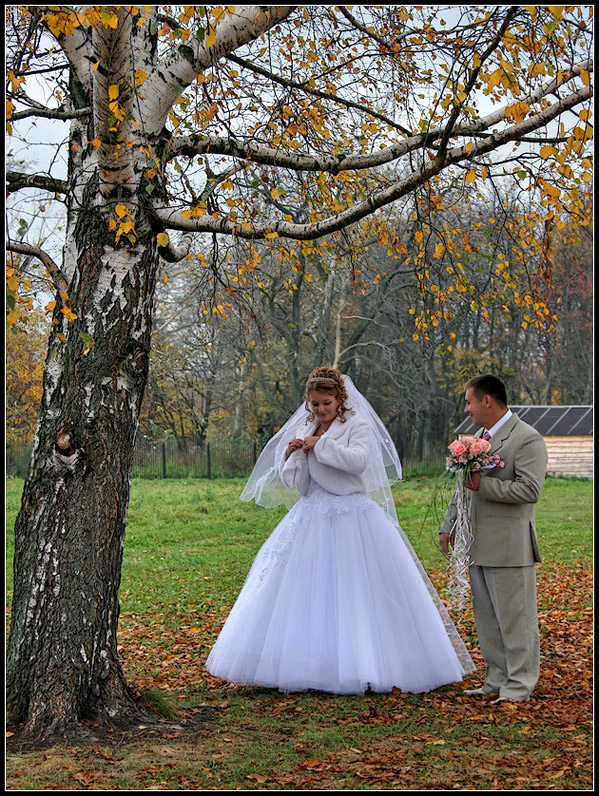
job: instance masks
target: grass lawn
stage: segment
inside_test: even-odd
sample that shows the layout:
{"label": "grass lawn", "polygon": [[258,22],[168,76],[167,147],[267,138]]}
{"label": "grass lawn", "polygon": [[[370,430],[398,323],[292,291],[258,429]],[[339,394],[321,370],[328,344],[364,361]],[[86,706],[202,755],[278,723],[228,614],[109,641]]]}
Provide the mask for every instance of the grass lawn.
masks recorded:
{"label": "grass lawn", "polygon": [[[349,697],[310,692],[288,695],[267,689],[246,688],[217,681],[202,666],[259,547],[284,514],[284,509],[267,510],[237,500],[245,480],[173,480],[135,480],[132,486],[121,586],[120,654],[127,678],[145,701],[172,718],[170,732],[159,737],[144,727],[109,746],[8,754],[6,789],[49,789],[366,789],[540,789],[559,790],[592,788],[592,483],[573,479],[548,479],[536,514],[543,563],[538,567],[542,664],[540,681],[530,703],[491,706],[482,699],[462,697],[463,683],[419,695],[398,693]],[[436,546],[441,507],[435,517],[435,482],[415,477],[393,487],[399,519],[434,584],[443,596],[446,561]],[[14,520],[19,506],[22,480],[7,480],[7,588],[10,603]],[[471,613],[467,612],[459,627],[476,663],[481,664]],[[467,677],[469,685],[481,684],[481,671]]]}

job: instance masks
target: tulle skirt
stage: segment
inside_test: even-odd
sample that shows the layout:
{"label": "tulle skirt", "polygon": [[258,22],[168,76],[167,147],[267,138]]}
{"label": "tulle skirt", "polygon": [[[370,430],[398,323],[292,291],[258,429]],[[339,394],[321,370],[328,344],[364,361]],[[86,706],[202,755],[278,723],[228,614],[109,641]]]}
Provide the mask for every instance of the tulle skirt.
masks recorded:
{"label": "tulle skirt", "polygon": [[266,686],[290,693],[310,689],[338,693],[390,692],[394,686],[405,692],[421,693],[462,679],[464,672],[475,668],[458,655],[444,623],[416,563],[398,531],[378,504],[363,495],[333,496],[314,484],[308,496],[300,499],[285,516],[258,552],[242,589],[205,664],[212,675],[238,684]]}

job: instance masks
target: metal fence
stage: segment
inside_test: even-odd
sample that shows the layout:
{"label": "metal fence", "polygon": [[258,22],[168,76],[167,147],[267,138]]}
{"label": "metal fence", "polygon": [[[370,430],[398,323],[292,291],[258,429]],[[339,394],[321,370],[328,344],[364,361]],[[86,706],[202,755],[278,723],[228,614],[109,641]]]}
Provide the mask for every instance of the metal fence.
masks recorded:
{"label": "metal fence", "polygon": [[201,445],[189,441],[184,447],[173,438],[161,441],[140,440],[135,446],[132,476],[141,478],[194,477],[215,478],[249,475],[255,463],[261,449],[260,443],[231,439],[226,439],[215,442],[207,442]]}
{"label": "metal fence", "polygon": [[[173,439],[154,441],[142,438],[135,445],[132,472],[133,478],[202,478],[243,477],[249,475],[262,448],[262,441],[224,439],[200,445],[188,440],[185,446]],[[401,448],[404,475],[437,474],[444,472],[445,454],[441,448],[427,446],[417,452]],[[26,476],[31,454],[31,444],[6,441],[6,475],[21,477]]]}

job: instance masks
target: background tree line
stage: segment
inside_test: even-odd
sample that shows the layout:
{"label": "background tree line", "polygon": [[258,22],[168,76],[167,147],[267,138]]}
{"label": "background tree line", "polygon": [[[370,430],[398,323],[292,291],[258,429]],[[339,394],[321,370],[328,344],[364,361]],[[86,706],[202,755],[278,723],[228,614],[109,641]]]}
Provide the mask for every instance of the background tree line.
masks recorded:
{"label": "background tree line", "polygon": [[[467,223],[477,227],[460,252],[462,263],[466,258],[468,278],[455,283],[455,258],[437,262],[429,252],[430,270],[435,271],[439,289],[422,293],[416,272],[404,263],[397,240],[409,238],[410,219],[392,216],[385,220],[389,244],[382,245],[380,233],[376,238],[347,233],[342,247],[329,242],[320,247],[283,244],[259,247],[250,256],[256,258],[251,279],[239,290],[240,275],[249,270],[246,247],[238,243],[225,255],[234,263],[216,279],[210,262],[226,254],[207,250],[201,275],[187,265],[164,272],[159,293],[148,386],[139,432],[151,440],[172,436],[182,448],[225,437],[267,440],[300,403],[306,374],[322,363],[332,363],[357,381],[392,432],[399,450],[418,461],[426,450],[442,450],[454,427],[463,419],[463,385],[472,375],[489,370],[505,380],[513,404],[591,404],[592,400],[592,236],[572,219],[560,241],[552,241],[547,267],[551,274],[540,316],[528,292],[532,263],[515,255],[510,226],[516,212],[508,205],[472,203],[463,195],[455,205],[437,212],[437,225]],[[208,295],[215,299],[208,302],[199,298]],[[423,320],[427,309],[433,320]]]}
{"label": "background tree line", "polygon": [[[249,247],[239,242],[205,248],[199,273],[195,264],[164,265],[156,297],[156,317],[147,393],[143,405],[139,435],[155,442],[170,437],[182,451],[221,438],[266,441],[300,403],[305,376],[321,363],[332,363],[355,378],[391,430],[400,452],[418,461],[426,450],[442,451],[454,427],[461,421],[463,383],[474,374],[491,370],[505,380],[513,403],[584,404],[592,402],[592,237],[587,228],[571,220],[559,241],[553,241],[548,265],[551,275],[540,319],[535,317],[534,302],[526,292],[532,264],[514,257],[510,226],[516,216],[507,200],[500,209],[492,201],[471,203],[464,194],[452,207],[436,211],[436,225],[461,224],[476,227],[459,254],[467,260],[467,278],[456,281],[455,256],[438,262],[429,251],[429,266],[439,283],[436,290],[424,292],[398,241],[409,239],[410,220],[391,213],[375,236],[346,232],[341,246],[327,239],[318,246],[283,243]],[[29,311],[27,328],[15,324],[7,342],[7,438],[23,442],[32,441],[40,397],[47,329],[42,308]],[[512,249],[512,259],[507,263],[503,253]],[[427,309],[432,320],[423,320]]]}

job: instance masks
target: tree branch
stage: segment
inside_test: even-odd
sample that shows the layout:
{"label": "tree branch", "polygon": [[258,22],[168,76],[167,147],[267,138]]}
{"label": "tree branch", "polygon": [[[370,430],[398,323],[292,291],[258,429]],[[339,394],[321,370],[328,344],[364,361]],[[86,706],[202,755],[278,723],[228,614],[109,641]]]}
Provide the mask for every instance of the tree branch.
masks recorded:
{"label": "tree branch", "polygon": [[449,166],[464,160],[471,161],[546,125],[565,111],[592,97],[593,90],[591,86],[580,89],[531,117],[500,132],[496,132],[475,144],[468,151],[465,145],[448,150],[442,163],[436,159],[425,163],[418,169],[406,177],[372,193],[370,197],[324,220],[315,223],[299,224],[283,221],[254,224],[247,230],[242,225],[225,218],[216,219],[208,214],[199,219],[184,219],[181,211],[167,208],[154,207],[154,213],[157,220],[165,229],[178,229],[190,232],[206,232],[231,235],[249,239],[266,237],[274,233],[281,237],[302,240],[313,240],[340,230],[410,193]]}
{"label": "tree branch", "polygon": [[215,38],[211,46],[207,46],[206,40],[200,41],[197,37],[192,37],[166,57],[158,69],[153,72],[144,84],[144,91],[153,103],[152,116],[160,125],[156,132],[160,131],[172,105],[179,94],[195,81],[198,73],[213,65],[239,47],[250,42],[279,22],[283,20],[294,10],[296,6],[235,6],[232,16],[228,17],[215,28]]}
{"label": "tree branch", "polygon": [[34,174],[29,174],[13,171],[6,171],[7,193],[12,193],[23,188],[38,188],[53,193],[66,194],[69,189],[69,185],[67,181],[54,178],[48,175]]}
{"label": "tree branch", "polygon": [[[219,154],[249,160],[255,163],[290,169],[294,171],[321,171],[334,174],[344,171],[372,168],[392,162],[413,151],[432,144],[442,136],[450,137],[450,131],[455,136],[476,136],[506,118],[505,106],[485,117],[457,125],[453,129],[439,128],[409,138],[372,153],[364,155],[301,155],[297,153],[287,153],[254,141],[242,141],[229,137],[212,137],[202,135],[180,136],[172,139],[169,154],[173,157],[184,155]],[[564,85],[582,70],[593,71],[593,62],[589,60],[574,67],[570,72],[550,81],[522,100],[529,105],[554,92],[559,86]]]}
{"label": "tree branch", "polygon": [[370,154],[364,155],[303,155],[296,153],[287,153],[250,140],[245,142],[228,137],[211,138],[199,135],[178,137],[172,140],[170,147],[170,153],[173,157],[182,155],[191,156],[203,154],[220,154],[245,159],[257,163],[291,169],[295,171],[322,171],[334,174],[344,171],[356,170],[383,165],[393,161],[426,144],[433,142],[438,133],[424,133],[394,144]]}
{"label": "tree branch", "polygon": [[46,109],[32,109],[14,112],[10,117],[10,121],[14,121],[32,117],[45,118],[61,120],[68,120],[91,116],[92,111],[91,108],[86,108],[69,112],[58,109]]}
{"label": "tree branch", "polygon": [[7,250],[17,254],[21,254],[38,258],[46,268],[52,279],[53,284],[57,291],[66,295],[68,292],[68,284],[64,275],[58,266],[47,253],[36,247],[21,243],[14,242],[9,240],[6,245]]}
{"label": "tree branch", "polygon": [[[496,34],[494,39],[480,58],[480,63],[472,70],[464,92],[467,98],[473,90],[483,65],[490,56],[499,46],[512,20],[519,11],[519,7],[509,9],[503,22]],[[462,110],[465,100],[455,102],[451,111],[449,120],[445,128],[439,144],[437,158],[443,161],[448,144],[458,117]]]}
{"label": "tree branch", "polygon": [[234,63],[255,73],[266,77],[273,82],[290,89],[294,89],[299,90],[307,94],[319,97],[347,108],[353,108],[381,121],[385,124],[398,130],[407,136],[411,136],[411,131],[381,113],[368,108],[362,104],[336,96],[320,90],[312,88],[307,84],[289,80],[277,75],[258,65],[252,63],[233,54],[228,54],[227,59]]}
{"label": "tree branch", "polygon": [[[541,99],[552,94],[559,88],[571,81],[574,76],[579,76],[582,70],[593,72],[593,60],[589,59],[576,65],[568,72],[559,73],[555,78],[541,86],[535,91],[520,100],[530,106]],[[483,118],[470,122],[465,125],[457,125],[455,132],[458,135],[471,135],[480,131],[484,131],[493,125],[505,119],[507,107],[503,107]],[[592,88],[586,98],[593,96]]]}
{"label": "tree branch", "polygon": [[[86,90],[91,90],[91,69],[92,57],[91,44],[87,27],[82,19],[79,25],[68,33],[55,36],[60,45],[64,55],[80,81]],[[39,6],[37,10],[40,16],[40,22],[47,31],[52,35],[52,31],[45,18],[59,11],[62,7]],[[79,12],[74,8],[70,10],[78,16]]]}

